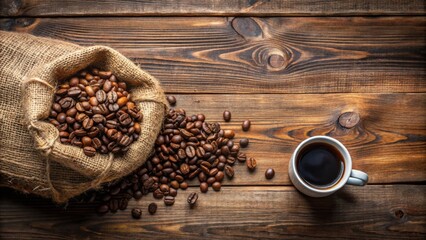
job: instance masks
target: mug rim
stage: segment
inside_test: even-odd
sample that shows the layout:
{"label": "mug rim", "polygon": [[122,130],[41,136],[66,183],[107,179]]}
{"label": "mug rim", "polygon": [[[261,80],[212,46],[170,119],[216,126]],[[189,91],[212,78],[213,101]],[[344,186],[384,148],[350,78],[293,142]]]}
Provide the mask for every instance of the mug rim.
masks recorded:
{"label": "mug rim", "polygon": [[[311,191],[319,193],[328,193],[336,191],[345,185],[350,176],[351,171],[352,167],[352,161],[349,152],[345,146],[341,142],[334,138],[327,136],[314,136],[306,139],[299,144],[294,151],[292,155],[291,161],[292,169],[293,167],[293,172],[300,184]],[[331,143],[337,145],[337,150],[342,154],[345,166],[344,172],[338,181],[332,186],[325,189],[316,188],[306,183],[299,175],[296,167],[296,163],[297,157],[300,152],[300,150],[308,144],[316,142],[320,142]],[[324,140],[326,141],[319,141]]]}

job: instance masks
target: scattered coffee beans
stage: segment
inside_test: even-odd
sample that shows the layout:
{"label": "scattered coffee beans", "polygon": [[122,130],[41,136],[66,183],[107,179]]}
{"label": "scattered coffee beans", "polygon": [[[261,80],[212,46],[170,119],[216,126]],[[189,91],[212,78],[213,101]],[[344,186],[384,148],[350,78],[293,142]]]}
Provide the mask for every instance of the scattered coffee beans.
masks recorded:
{"label": "scattered coffee beans", "polygon": [[268,179],[272,179],[274,177],[275,173],[274,169],[270,168],[268,168],[265,173],[265,177]]}
{"label": "scattered coffee beans", "polygon": [[71,144],[83,148],[84,154],[90,157],[95,156],[96,152],[104,153],[119,153],[128,151],[132,142],[138,139],[141,131],[139,122],[143,119],[142,114],[136,105],[130,99],[130,95],[127,91],[127,84],[119,80],[109,71],[102,71],[95,69],[83,70],[58,87],[49,118],[49,122],[56,126],[59,131],[60,141],[65,144]]}
{"label": "scattered coffee beans", "polygon": [[142,210],[138,208],[133,208],[132,211],[132,217],[136,219],[140,219],[142,214]]}
{"label": "scattered coffee beans", "polygon": [[229,122],[231,119],[231,112],[227,110],[226,109],[223,113],[223,118],[225,122]]}
{"label": "scattered coffee beans", "polygon": [[243,148],[247,147],[249,143],[249,139],[245,138],[244,138],[240,140],[240,146]]}
{"label": "scattered coffee beans", "polygon": [[249,158],[246,162],[246,164],[249,170],[253,171],[256,167],[257,165],[256,160],[253,158]]}
{"label": "scattered coffee beans", "polygon": [[245,120],[242,124],[242,130],[244,131],[248,131],[250,129],[251,123],[249,120]]}
{"label": "scattered coffee beans", "polygon": [[155,203],[150,203],[148,207],[148,212],[152,215],[156,213],[157,209],[157,204]]}
{"label": "scattered coffee beans", "polygon": [[[101,190],[97,192],[90,198],[99,200],[98,213],[104,213],[123,208],[132,197],[138,199],[151,192],[156,199],[163,199],[165,205],[173,205],[179,188],[184,190],[188,188],[188,180],[198,179],[200,190],[204,193],[208,192],[209,186],[216,191],[220,191],[225,174],[230,180],[234,175],[233,165],[237,162],[245,162],[247,158],[245,154],[240,151],[240,145],[233,142],[235,134],[233,130],[221,129],[220,124],[216,122],[210,123],[205,121],[206,117],[202,114],[187,116],[184,109],[170,109],[164,121],[163,127],[155,142],[153,155],[139,168],[129,175],[119,180],[105,184]],[[194,205],[198,198],[197,193],[191,193],[187,200],[190,205]],[[148,213],[156,212],[157,206],[152,203],[148,206]],[[101,115],[91,119],[96,123],[108,117]],[[257,164],[254,159],[250,158],[250,166],[254,168]],[[117,133],[113,131],[108,134],[112,136]],[[111,95],[113,101],[116,96]]]}
{"label": "scattered coffee beans", "polygon": [[192,193],[188,196],[187,201],[190,205],[192,208],[195,205],[198,199],[198,194],[194,192]]}

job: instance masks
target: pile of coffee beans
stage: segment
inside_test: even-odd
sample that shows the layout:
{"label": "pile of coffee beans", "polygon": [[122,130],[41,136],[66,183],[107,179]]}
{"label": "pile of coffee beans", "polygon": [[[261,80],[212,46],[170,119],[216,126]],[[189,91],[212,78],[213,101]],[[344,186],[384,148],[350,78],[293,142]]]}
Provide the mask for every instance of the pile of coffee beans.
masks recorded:
{"label": "pile of coffee beans", "polygon": [[137,106],[130,99],[130,95],[127,90],[127,84],[119,80],[113,75],[111,71],[101,71],[98,69],[95,68],[81,71],[58,87],[56,91],[54,101],[49,118],[49,122],[56,126],[59,131],[60,141],[65,144],[71,144],[83,148],[83,152],[88,156],[92,157],[98,152],[106,154],[110,152],[115,153],[119,153],[126,152],[129,148],[131,143],[139,138],[141,127],[139,123],[142,120],[143,116]]}
{"label": "pile of coffee beans", "polygon": [[[204,193],[210,188],[215,191],[219,191],[226,176],[231,179],[234,175],[233,165],[237,162],[244,162],[248,159],[245,154],[240,151],[240,145],[234,142],[235,132],[231,130],[221,129],[219,122],[210,123],[206,121],[206,117],[202,114],[187,116],[184,109],[170,109],[164,121],[163,128],[155,141],[154,152],[153,156],[142,166],[133,173],[122,179],[106,185],[97,194],[96,198],[100,203],[97,209],[98,213],[114,212],[127,206],[127,202],[132,198],[138,199],[151,192],[156,199],[163,199],[165,205],[169,206],[174,204],[178,189],[188,189],[188,180],[198,179],[200,191]],[[197,193],[191,193],[188,198],[188,205],[194,206],[198,198]],[[256,167],[254,158],[250,158],[252,163],[247,165],[251,170]],[[151,206],[147,208],[151,214],[155,213],[156,207]]]}
{"label": "pile of coffee beans", "polygon": [[[239,148],[248,146],[248,139],[244,138],[240,140],[240,144],[234,142],[235,132],[231,130],[222,129],[219,123],[215,122],[211,123],[207,122],[205,115],[201,114],[188,116],[184,109],[170,109],[163,123],[163,128],[155,141],[154,154],[139,168],[129,175],[119,180],[105,184],[101,189],[87,196],[89,202],[98,202],[97,212],[102,214],[126,209],[129,200],[133,198],[139,200],[145,195],[152,193],[154,198],[163,200],[165,206],[169,206],[174,204],[179,189],[184,190],[188,188],[188,180],[198,180],[201,193],[206,193],[210,188],[216,191],[220,191],[225,176],[230,179],[234,177],[234,165],[238,162],[244,163],[250,172],[256,169],[257,163],[254,158],[248,158]],[[187,196],[187,201],[190,208],[194,207],[199,197],[197,193],[193,192]],[[150,203],[147,210],[149,214],[156,214],[158,204]],[[137,219],[141,217],[143,211],[139,208],[134,208],[131,213],[133,217]],[[224,118],[228,119],[232,114],[228,111],[224,111]],[[266,174],[268,179],[273,177],[273,168]],[[176,105],[176,98],[168,97],[169,101]],[[248,119],[243,125],[251,125]]]}

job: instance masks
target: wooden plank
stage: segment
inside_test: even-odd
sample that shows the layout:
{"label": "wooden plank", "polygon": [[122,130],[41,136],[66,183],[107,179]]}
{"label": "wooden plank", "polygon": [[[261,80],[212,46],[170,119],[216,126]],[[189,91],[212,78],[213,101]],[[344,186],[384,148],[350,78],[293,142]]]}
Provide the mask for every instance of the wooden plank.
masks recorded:
{"label": "wooden plank", "polygon": [[115,16],[228,16],[240,15],[249,16],[326,16],[369,15],[425,15],[425,3],[421,0],[398,1],[390,0],[378,0],[374,1],[364,0],[332,0],[326,1],[306,0],[302,1],[294,0],[237,0],[233,1],[221,0],[212,0],[202,1],[186,0],[177,2],[172,0],[152,1],[135,1],[117,0],[100,2],[95,0],[88,0],[84,1],[72,0],[59,1],[51,0],[3,0],[0,4],[0,16]]}
{"label": "wooden plank", "polygon": [[188,93],[304,93],[357,92],[426,92],[425,45],[426,17],[336,18],[206,18],[53,18],[31,19],[2,19],[0,23],[1,29],[30,33],[40,36],[57,38],[86,46],[97,44],[107,45],[115,48],[139,64],[159,79],[168,92]]}
{"label": "wooden plank", "polygon": [[[222,127],[236,130],[236,140],[245,137],[250,139],[249,148],[243,149],[248,155],[257,158],[258,166],[254,174],[247,171],[245,164],[237,164],[235,168],[236,174],[232,181],[226,181],[224,185],[286,185],[290,184],[288,176],[288,162],[293,151],[300,142],[310,136],[319,135],[328,135],[336,138],[346,145],[353,158],[353,168],[368,172],[370,183],[414,182],[424,182],[426,178],[426,111],[426,94],[280,94],[250,95],[198,94],[196,95],[176,95],[178,108],[184,108],[188,114],[204,113],[209,121],[219,121]],[[353,129],[346,129],[341,127],[338,122],[339,116],[346,112],[354,112],[360,114],[360,121]],[[241,122],[249,118],[253,122],[249,132],[242,132],[241,127]],[[266,180],[264,176],[265,169],[273,167],[277,175],[271,180]],[[225,109],[229,109],[233,115],[230,123],[223,122],[222,114]]]}
{"label": "wooden plank", "polygon": [[[346,187],[334,195],[324,198],[316,199],[303,196],[291,187],[225,187],[219,192],[211,192],[201,194],[195,208],[190,209],[186,200],[189,193],[198,189],[189,189],[178,194],[175,204],[170,207],[165,207],[161,200],[155,200],[151,195],[144,197],[138,202],[131,200],[127,210],[98,217],[93,211],[93,206],[70,204],[67,209],[56,207],[47,201],[33,198],[23,198],[4,189],[0,190],[0,234],[2,238],[31,239],[35,238],[52,239],[175,239],[283,239],[340,238],[363,239],[424,239],[426,235],[426,209],[425,200],[426,185],[390,185],[385,186]],[[140,207],[143,211],[142,219],[138,220],[131,219],[130,210],[135,207]],[[158,208],[156,215],[148,215],[147,207],[150,202],[157,202]]]}

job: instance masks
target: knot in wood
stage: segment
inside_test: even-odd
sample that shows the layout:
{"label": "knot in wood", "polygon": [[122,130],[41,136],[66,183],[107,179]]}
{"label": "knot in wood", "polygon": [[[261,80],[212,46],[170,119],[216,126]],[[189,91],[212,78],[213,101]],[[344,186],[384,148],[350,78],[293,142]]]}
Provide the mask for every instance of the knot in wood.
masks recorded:
{"label": "knot in wood", "polygon": [[285,58],[281,55],[277,54],[273,54],[269,57],[268,61],[269,65],[274,68],[280,68],[284,65],[285,61]]}
{"label": "knot in wood", "polygon": [[358,113],[354,112],[346,112],[342,114],[341,114],[339,118],[339,123],[342,127],[350,129],[357,125],[360,120],[360,117]]}

